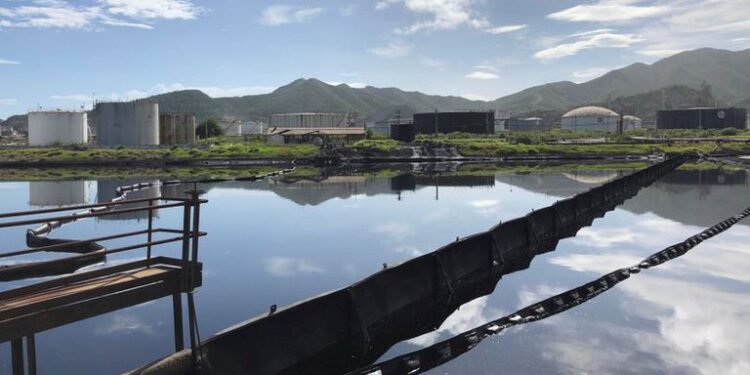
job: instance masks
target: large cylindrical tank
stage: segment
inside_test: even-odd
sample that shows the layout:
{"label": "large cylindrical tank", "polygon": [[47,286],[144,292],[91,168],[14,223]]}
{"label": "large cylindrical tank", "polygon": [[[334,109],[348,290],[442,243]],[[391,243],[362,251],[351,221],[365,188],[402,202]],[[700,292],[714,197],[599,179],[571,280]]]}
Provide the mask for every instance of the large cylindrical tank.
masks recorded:
{"label": "large cylindrical tank", "polygon": [[92,113],[92,119],[97,131],[98,144],[104,146],[113,146],[117,145],[134,146],[159,145],[159,107],[157,102],[145,100],[138,100],[130,102],[97,103]]}
{"label": "large cylindrical tank", "polygon": [[88,142],[88,127],[87,114],[84,112],[68,111],[42,111],[38,112],[29,112],[28,117],[28,142],[30,146],[48,146],[56,143],[63,144],[79,144]]}
{"label": "large cylindrical tank", "polygon": [[619,114],[609,109],[595,106],[588,106],[572,110],[563,115],[561,122],[561,127],[563,130],[580,131],[599,131],[614,132],[618,130],[618,124],[620,120]]}
{"label": "large cylindrical tank", "polygon": [[661,110],[657,112],[657,129],[719,129],[732,127],[739,129],[746,129],[747,110],[743,108],[692,108],[688,109]]}
{"label": "large cylindrical tank", "polygon": [[191,114],[161,114],[159,118],[160,140],[160,144],[190,144],[195,143],[196,133],[196,123],[195,116]]}
{"label": "large cylindrical tank", "polygon": [[445,134],[449,133],[458,132],[480,134],[490,134],[494,133],[495,123],[495,116],[494,111],[480,112],[471,111],[467,112],[438,112],[416,113],[413,116],[413,121],[417,134],[430,134],[441,133]]}

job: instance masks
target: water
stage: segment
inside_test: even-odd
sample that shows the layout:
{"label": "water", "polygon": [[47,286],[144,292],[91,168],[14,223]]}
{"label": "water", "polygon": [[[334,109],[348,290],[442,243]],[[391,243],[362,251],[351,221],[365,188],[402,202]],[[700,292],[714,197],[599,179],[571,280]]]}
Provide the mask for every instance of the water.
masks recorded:
{"label": "water", "polygon": [[[567,172],[516,174],[504,172],[475,176],[433,178],[340,176],[321,181],[221,183],[201,186],[209,202],[202,211],[202,228],[210,234],[200,242],[205,279],[196,294],[200,328],[204,338],[226,327],[268,311],[270,304],[282,306],[326,291],[346,286],[382,268],[382,263],[395,264],[424,253],[462,236],[488,229],[499,221],[511,219],[617,177],[618,171]],[[744,223],[702,244],[684,257],[638,275],[592,301],[556,317],[514,329],[487,340],[468,353],[429,373],[440,374],[629,373],[750,374],[750,329],[744,324],[750,316],[749,249],[750,228]],[[536,257],[529,269],[504,276],[493,294],[466,304],[436,331],[395,346],[384,358],[420,348],[627,265],[688,236],[750,205],[746,172],[682,170],[665,177],[572,238],[561,241],[556,251]],[[39,373],[90,374],[115,373],[134,368],[172,351],[171,299],[163,299],[37,334]],[[67,181],[60,183],[0,182],[2,212],[107,199],[116,185],[141,181],[104,179],[97,181]],[[78,238],[146,227],[145,219],[76,222],[54,233],[57,237]],[[0,231],[4,251],[23,247],[23,229]],[[180,212],[162,211],[154,225],[180,227]],[[9,348],[0,344],[0,373],[9,373]],[[137,256],[127,254],[108,259],[109,265]],[[177,245],[158,253],[178,257]],[[184,188],[162,188],[161,194],[173,195]],[[5,283],[2,289],[25,283]]]}

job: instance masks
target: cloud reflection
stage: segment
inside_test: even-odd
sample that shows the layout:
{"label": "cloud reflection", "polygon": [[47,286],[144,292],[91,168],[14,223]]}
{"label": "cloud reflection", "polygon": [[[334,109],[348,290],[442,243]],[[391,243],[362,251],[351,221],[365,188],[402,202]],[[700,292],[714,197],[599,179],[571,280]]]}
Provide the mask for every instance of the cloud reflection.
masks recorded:
{"label": "cloud reflection", "polygon": [[276,256],[264,260],[266,272],[274,276],[283,277],[292,277],[313,274],[320,274],[325,272],[325,270],[306,259],[288,257]]}

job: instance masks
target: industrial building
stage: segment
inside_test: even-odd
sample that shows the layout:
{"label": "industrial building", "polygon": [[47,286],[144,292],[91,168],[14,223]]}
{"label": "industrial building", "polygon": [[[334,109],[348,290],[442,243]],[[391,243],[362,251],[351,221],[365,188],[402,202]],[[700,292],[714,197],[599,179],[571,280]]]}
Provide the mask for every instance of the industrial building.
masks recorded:
{"label": "industrial building", "polygon": [[618,124],[620,120],[620,115],[612,110],[606,108],[595,106],[585,106],[569,111],[562,116],[561,127],[564,130],[579,131],[599,131],[616,132],[618,129]]}
{"label": "industrial building", "polygon": [[366,131],[364,127],[346,127],[344,128],[269,128],[265,134],[267,143],[278,144],[307,143],[313,143],[318,145],[329,144],[345,144],[354,142],[360,140],[366,139]]}
{"label": "industrial building", "polygon": [[86,112],[78,111],[39,111],[39,112],[28,112],[28,144],[31,146],[49,146],[53,144],[82,144],[88,142],[88,122]]}
{"label": "industrial building", "polygon": [[687,109],[661,110],[657,112],[657,129],[717,129],[730,128],[745,129],[747,120],[747,110],[743,108],[691,108]]}
{"label": "industrial building", "polygon": [[196,142],[196,120],[194,114],[160,114],[159,116],[160,144],[171,145],[192,144]]}
{"label": "industrial building", "polygon": [[536,131],[547,131],[551,130],[551,126],[544,123],[543,119],[536,117],[532,117],[528,118],[508,118],[503,120],[504,130],[513,132]]}
{"label": "industrial building", "polygon": [[417,113],[413,114],[413,121],[415,128],[417,134],[444,134],[456,132],[472,133],[477,134],[490,134],[494,133],[495,116],[494,111],[482,111],[478,112],[474,111],[466,112],[439,112]]}
{"label": "industrial building", "polygon": [[354,116],[348,113],[318,113],[311,112],[307,113],[297,113],[277,114],[271,115],[269,125],[270,128],[276,127],[281,128],[325,128],[348,127],[352,121]]}
{"label": "industrial building", "polygon": [[92,112],[92,123],[96,132],[98,144],[102,146],[144,146],[160,144],[159,133],[159,106],[157,102],[146,100],[138,100],[129,102],[117,102],[97,103]]}
{"label": "industrial building", "polygon": [[396,140],[403,142],[411,142],[415,140],[416,133],[416,129],[413,123],[394,123],[390,125],[390,138]]}

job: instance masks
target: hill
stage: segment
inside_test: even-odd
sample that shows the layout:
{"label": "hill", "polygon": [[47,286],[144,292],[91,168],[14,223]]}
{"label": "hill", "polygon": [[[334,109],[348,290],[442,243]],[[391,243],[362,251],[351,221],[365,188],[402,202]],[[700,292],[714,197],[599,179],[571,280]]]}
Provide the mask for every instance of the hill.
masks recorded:
{"label": "hill", "polygon": [[612,98],[630,96],[672,86],[683,85],[698,89],[704,81],[711,86],[717,99],[724,103],[733,103],[745,99],[750,91],[750,50],[736,51],[703,48],[684,52],[660,60],[650,65],[638,63],[619,69],[614,70],[598,78],[579,84],[568,82],[557,82],[534,87],[522,91],[496,100],[499,108],[517,113],[537,110],[566,109],[594,102],[605,103]]}

